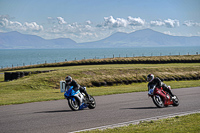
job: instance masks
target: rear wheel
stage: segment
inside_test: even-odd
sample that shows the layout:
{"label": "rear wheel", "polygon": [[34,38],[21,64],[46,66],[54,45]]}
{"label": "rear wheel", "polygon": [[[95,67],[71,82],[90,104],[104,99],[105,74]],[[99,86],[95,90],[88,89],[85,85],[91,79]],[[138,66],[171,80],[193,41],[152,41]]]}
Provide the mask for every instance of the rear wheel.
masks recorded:
{"label": "rear wheel", "polygon": [[162,99],[159,95],[155,95],[151,97],[153,98],[152,99],[154,103],[157,107],[162,108],[164,107],[164,103]]}
{"label": "rear wheel", "polygon": [[74,100],[70,98],[69,100],[68,98],[68,103],[70,108],[74,111],[80,110],[79,109],[79,103],[77,99],[75,97]]}
{"label": "rear wheel", "polygon": [[94,109],[96,106],[96,102],[94,98],[92,98],[94,97],[90,95],[91,102],[89,103],[88,108],[90,109]]}
{"label": "rear wheel", "polygon": [[173,100],[173,106],[178,106],[179,104],[179,100],[177,96],[175,97],[177,98]]}

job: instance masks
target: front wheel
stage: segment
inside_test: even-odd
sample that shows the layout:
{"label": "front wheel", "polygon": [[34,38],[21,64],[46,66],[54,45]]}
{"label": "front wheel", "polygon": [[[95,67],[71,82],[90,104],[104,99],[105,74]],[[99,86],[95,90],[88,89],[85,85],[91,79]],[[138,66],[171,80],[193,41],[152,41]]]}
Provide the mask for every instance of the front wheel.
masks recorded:
{"label": "front wheel", "polygon": [[177,96],[176,97],[173,101],[173,106],[178,106],[179,104],[179,100]]}
{"label": "front wheel", "polygon": [[92,98],[94,97],[90,95],[90,102],[88,106],[89,109],[94,109],[96,106],[96,102],[94,98]]}
{"label": "front wheel", "polygon": [[80,110],[79,109],[79,103],[77,99],[76,98],[70,99],[72,98],[68,99],[68,103],[70,108],[74,111]]}
{"label": "front wheel", "polygon": [[164,107],[164,103],[162,99],[159,95],[156,95],[152,96],[152,99],[155,105],[159,108],[163,108]]}

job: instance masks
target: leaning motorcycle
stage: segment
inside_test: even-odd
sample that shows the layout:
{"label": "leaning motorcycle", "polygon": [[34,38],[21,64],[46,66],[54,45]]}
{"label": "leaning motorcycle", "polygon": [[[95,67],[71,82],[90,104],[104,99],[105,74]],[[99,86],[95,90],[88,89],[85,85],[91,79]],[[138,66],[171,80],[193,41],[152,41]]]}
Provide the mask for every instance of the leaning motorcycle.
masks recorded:
{"label": "leaning motorcycle", "polygon": [[[152,86],[149,87],[148,95],[151,97],[155,105],[160,108],[167,107],[169,105],[178,106],[179,104],[179,100],[177,96],[175,95],[174,94],[175,98],[173,100],[172,97],[165,91],[164,91],[162,87],[160,88],[158,88],[152,85]],[[171,89],[169,85],[168,87]]]}
{"label": "leaning motorcycle", "polygon": [[[96,103],[94,97],[90,95],[90,99],[88,99],[86,95],[78,90],[79,91],[75,91],[74,92],[73,87],[72,85],[64,94],[65,98],[68,100],[68,104],[70,108],[74,111],[80,110],[88,107],[90,109],[94,109],[96,107]],[[86,87],[83,88],[86,89]]]}

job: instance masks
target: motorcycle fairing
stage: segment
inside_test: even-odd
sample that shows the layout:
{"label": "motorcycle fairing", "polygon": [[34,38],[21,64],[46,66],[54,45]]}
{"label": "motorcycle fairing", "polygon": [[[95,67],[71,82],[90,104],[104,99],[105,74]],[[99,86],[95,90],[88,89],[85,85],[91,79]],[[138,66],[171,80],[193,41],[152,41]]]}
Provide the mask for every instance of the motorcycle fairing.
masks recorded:
{"label": "motorcycle fairing", "polygon": [[79,91],[74,91],[73,88],[73,86],[71,86],[68,91],[65,92],[64,96],[67,97],[73,96],[81,92],[78,90]]}
{"label": "motorcycle fairing", "polygon": [[72,86],[68,89],[69,90],[65,92],[64,96],[68,99],[71,98],[74,102],[75,100],[75,96],[77,98],[79,102],[79,107],[80,105],[79,109],[82,109],[88,107],[86,106],[89,106],[84,103],[83,102],[84,97],[80,92],[80,90],[76,91],[73,90],[73,86]]}
{"label": "motorcycle fairing", "polygon": [[82,103],[82,105],[78,108],[81,109],[88,107],[88,105],[84,103]]}
{"label": "motorcycle fairing", "polygon": [[159,88],[155,88],[154,92],[156,92],[153,94],[157,94],[161,96],[164,102],[165,107],[166,106],[170,104],[173,104],[173,102],[170,97],[168,93],[165,92],[162,88],[162,86],[159,90]]}

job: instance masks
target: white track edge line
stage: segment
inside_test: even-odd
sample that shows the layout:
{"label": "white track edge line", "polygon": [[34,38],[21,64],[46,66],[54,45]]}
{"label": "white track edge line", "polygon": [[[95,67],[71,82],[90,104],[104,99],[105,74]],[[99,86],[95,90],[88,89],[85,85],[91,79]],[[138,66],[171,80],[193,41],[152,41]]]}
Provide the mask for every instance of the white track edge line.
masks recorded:
{"label": "white track edge line", "polygon": [[174,117],[177,116],[182,116],[196,113],[200,113],[200,109],[198,110],[192,111],[182,112],[171,114],[159,116],[153,117],[142,119],[131,121],[120,123],[110,125],[97,127],[86,129],[76,131],[70,132],[68,133],[76,133],[80,132],[93,130],[97,129],[104,130],[102,129],[112,128],[126,126],[130,124],[138,124],[143,121],[148,121],[161,119]]}

